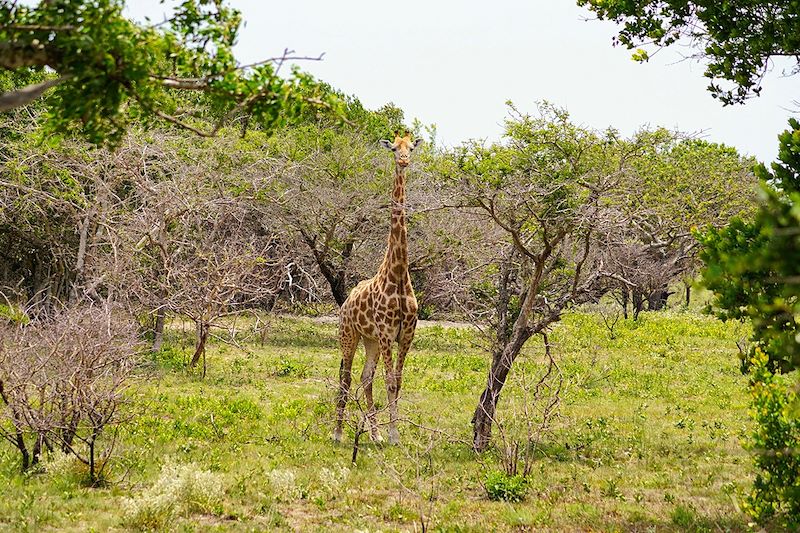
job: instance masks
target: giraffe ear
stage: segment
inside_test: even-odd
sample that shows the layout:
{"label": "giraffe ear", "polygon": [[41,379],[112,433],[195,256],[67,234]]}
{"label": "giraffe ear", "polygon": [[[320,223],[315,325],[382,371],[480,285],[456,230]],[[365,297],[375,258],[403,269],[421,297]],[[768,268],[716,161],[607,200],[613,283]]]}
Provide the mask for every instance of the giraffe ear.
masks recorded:
{"label": "giraffe ear", "polygon": [[422,138],[418,138],[414,141],[413,146],[413,148],[415,148],[419,146],[419,145],[423,143],[423,139]]}
{"label": "giraffe ear", "polygon": [[393,148],[393,144],[391,141],[384,139],[379,140],[380,144],[386,148],[391,149]]}

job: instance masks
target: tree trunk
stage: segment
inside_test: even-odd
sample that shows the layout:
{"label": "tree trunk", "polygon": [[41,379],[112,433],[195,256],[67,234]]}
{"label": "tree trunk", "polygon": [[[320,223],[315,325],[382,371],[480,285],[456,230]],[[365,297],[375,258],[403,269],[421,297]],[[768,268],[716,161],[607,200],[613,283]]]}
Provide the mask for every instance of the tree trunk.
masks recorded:
{"label": "tree trunk", "polygon": [[44,435],[38,434],[32,448],[32,451],[30,461],[31,466],[37,465],[41,456],[43,441],[44,443]]}
{"label": "tree trunk", "polygon": [[495,418],[496,409],[501,391],[513,363],[525,342],[531,337],[531,330],[518,319],[511,337],[504,346],[494,351],[492,364],[486,386],[480,398],[472,419],[473,429],[473,446],[476,451],[484,451],[491,440],[491,431]]}
{"label": "tree trunk", "polygon": [[639,314],[643,309],[645,300],[643,295],[640,290],[634,289],[632,295],[633,320],[635,321],[638,320]]}
{"label": "tree trunk", "polygon": [[685,284],[685,304],[687,308],[688,308],[690,304],[691,294],[691,285],[687,284]]}
{"label": "tree trunk", "polygon": [[23,472],[28,470],[30,466],[30,456],[25,443],[23,435],[21,431],[17,429],[15,433],[16,445],[21,454],[22,465],[21,466]]}
{"label": "tree trunk", "polygon": [[163,334],[165,319],[165,309],[162,307],[157,310],[156,318],[154,326],[154,333],[153,344],[151,350],[154,353],[159,352],[161,349],[163,341]]}
{"label": "tree trunk", "polygon": [[79,234],[80,236],[75,268],[75,274],[70,292],[69,302],[76,302],[79,296],[78,292],[79,288],[83,282],[84,276],[85,261],[90,221],[90,216],[88,213],[81,222]]}
{"label": "tree trunk", "polygon": [[347,242],[344,247],[342,253],[342,265],[338,267],[328,259],[328,251],[324,248],[321,250],[317,248],[317,242],[316,238],[302,230],[299,231],[301,235],[314,256],[319,270],[330,286],[332,295],[338,306],[341,307],[347,298],[348,294],[346,283],[347,279],[345,265],[353,247],[352,241]]}
{"label": "tree trunk", "polygon": [[95,450],[96,438],[96,432],[94,432],[88,443],[89,447],[89,458],[90,480],[90,486],[94,487],[96,484]]}
{"label": "tree trunk", "polygon": [[344,269],[338,269],[333,265],[318,256],[317,260],[320,271],[330,286],[331,293],[338,306],[342,306],[348,295],[346,284],[346,277]]}
{"label": "tree trunk", "polygon": [[629,287],[625,286],[621,289],[622,295],[621,304],[623,313],[623,317],[626,321],[628,318],[628,305],[630,297],[630,292]]}
{"label": "tree trunk", "polygon": [[197,321],[197,336],[196,349],[190,364],[190,368],[194,368],[200,359],[200,357],[204,355],[207,338],[209,334],[210,326],[209,324],[202,321]]}
{"label": "tree trunk", "polygon": [[648,311],[660,311],[665,309],[667,304],[667,300],[670,294],[671,294],[665,286],[652,292],[648,297]]}

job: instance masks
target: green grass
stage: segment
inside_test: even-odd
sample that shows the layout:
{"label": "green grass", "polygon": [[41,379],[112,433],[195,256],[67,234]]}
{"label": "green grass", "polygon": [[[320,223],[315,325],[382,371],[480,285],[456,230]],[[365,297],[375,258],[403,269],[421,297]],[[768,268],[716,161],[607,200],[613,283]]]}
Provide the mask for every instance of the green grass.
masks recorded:
{"label": "green grass", "polygon": [[[55,468],[53,472],[22,476],[12,447],[0,444],[0,528],[11,530],[103,531],[137,526],[123,515],[126,502],[143,502],[168,484],[169,465],[189,465],[223,483],[224,495],[201,508],[189,502],[154,526],[178,531],[325,530],[414,530],[424,519],[433,530],[455,532],[497,530],[704,531],[747,530],[747,519],[737,512],[732,495],[748,483],[753,470],[739,440],[747,429],[746,380],[739,372],[734,341],[748,334],[742,327],[689,313],[643,314],[639,322],[619,321],[613,341],[599,316],[573,313],[554,329],[550,339],[564,377],[561,412],[538,446],[524,502],[490,501],[483,486],[488,474],[501,469],[497,447],[477,458],[470,450],[470,417],[485,380],[488,362],[470,329],[420,328],[405,369],[401,405],[403,445],[394,447],[362,442],[356,465],[351,464],[353,430],[349,428],[347,442],[338,446],[331,441],[334,390],[339,366],[335,324],[317,324],[307,320],[283,319],[274,322],[264,344],[247,344],[247,352],[219,343],[210,345],[206,380],[181,367],[191,350],[190,340],[174,328],[168,338],[169,347],[154,357],[154,370],[136,394],[139,416],[121,433],[108,488],[85,489],[77,467]],[[524,436],[522,375],[532,381],[545,369],[541,344],[532,341],[516,363],[500,403],[499,413],[508,439]],[[386,404],[381,377],[375,382],[379,407]],[[358,383],[364,351],[356,358],[354,383]],[[193,482],[192,491],[202,494],[203,480]]]}

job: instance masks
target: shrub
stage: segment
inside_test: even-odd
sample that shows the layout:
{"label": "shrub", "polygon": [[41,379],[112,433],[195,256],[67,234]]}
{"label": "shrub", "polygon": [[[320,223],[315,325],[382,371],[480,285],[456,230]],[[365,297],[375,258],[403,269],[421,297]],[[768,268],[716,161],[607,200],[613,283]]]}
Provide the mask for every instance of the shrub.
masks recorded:
{"label": "shrub", "polygon": [[60,448],[63,452],[72,454],[88,467],[89,480],[92,485],[100,484],[113,451],[114,438],[104,439],[108,429],[128,422],[131,404],[129,390],[136,381],[135,373],[140,361],[140,346],[135,322],[124,312],[111,306],[87,303],[55,311],[50,314],[42,313],[26,325],[0,325],[0,436],[16,447],[20,454],[22,470],[26,470],[38,464],[43,449]]}
{"label": "shrub", "polygon": [[784,376],[774,374],[769,370],[769,357],[757,348],[751,359],[751,415],[756,423],[747,446],[756,452],[754,462],[758,471],[753,486],[744,503],[744,510],[760,523],[774,522],[788,530],[798,530],[800,526],[800,420],[796,412],[800,399],[796,388],[787,384]]}
{"label": "shrub", "polygon": [[293,377],[302,379],[308,377],[309,369],[307,365],[300,362],[285,358],[281,358],[274,373],[275,376],[282,377]]}
{"label": "shrub", "polygon": [[178,464],[168,463],[163,466],[158,480],[136,498],[126,498],[123,502],[124,513],[123,518],[124,523],[131,527],[148,530],[161,529],[177,516],[183,516],[193,513],[213,513],[221,502],[225,490],[220,476],[209,471],[203,470],[194,464]]}
{"label": "shrub", "polygon": [[0,320],[5,320],[13,324],[26,325],[30,322],[30,319],[23,309],[12,304],[0,303]]}
{"label": "shrub", "polygon": [[350,471],[347,467],[341,466],[330,469],[326,467],[321,468],[318,475],[319,479],[320,487],[323,493],[328,496],[335,496],[339,494],[344,486],[347,479],[349,477]]}
{"label": "shrub", "polygon": [[519,502],[523,501],[527,493],[528,485],[527,479],[520,475],[510,475],[501,471],[492,471],[487,476],[484,484],[489,500],[496,501]]}

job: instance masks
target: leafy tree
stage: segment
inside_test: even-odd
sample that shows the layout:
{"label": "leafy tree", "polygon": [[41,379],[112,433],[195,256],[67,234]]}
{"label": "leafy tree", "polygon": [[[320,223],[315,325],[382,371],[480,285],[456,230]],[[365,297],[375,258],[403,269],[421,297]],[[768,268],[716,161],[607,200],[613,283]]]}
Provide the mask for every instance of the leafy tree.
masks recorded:
{"label": "leafy tree", "polygon": [[[779,160],[768,169],[762,165],[756,166],[756,174],[764,180],[763,201],[754,222],[733,221],[727,228],[712,229],[701,235],[704,283],[715,293],[713,308],[720,318],[749,318],[753,324],[755,349],[743,357],[743,368],[751,367],[752,415],[758,427],[749,442],[757,451],[756,466],[760,470],[745,510],[762,523],[773,520],[794,530],[800,522],[800,495],[796,474],[796,459],[800,444],[796,395],[783,380],[772,379],[773,373],[797,369],[800,364],[797,321],[800,266],[800,122],[790,118],[790,129],[779,136],[780,143]],[[742,103],[749,97],[760,93],[762,80],[772,57],[789,56],[795,63],[792,74],[800,72],[800,26],[797,22],[800,11],[800,3],[793,0],[774,2],[743,0],[710,1],[650,0],[635,2],[624,0],[577,0],[603,17],[624,24],[617,41],[630,48],[646,43],[665,47],[687,38],[708,61],[706,76],[712,79],[708,89],[725,104]],[[646,61],[648,54],[637,50],[633,58]],[[717,80],[729,81],[731,88],[722,88]]]}
{"label": "leafy tree", "polygon": [[[751,170],[754,160],[743,157],[733,148],[696,139],[687,139],[662,129],[639,134],[648,141],[642,144],[642,154],[632,162],[632,171],[626,174],[625,183],[621,190],[621,207],[629,223],[611,248],[608,263],[614,265],[619,274],[632,284],[622,284],[622,303],[627,302],[628,292],[632,293],[633,312],[635,318],[646,301],[650,310],[657,310],[665,306],[669,285],[693,273],[697,265],[697,242],[692,233],[692,228],[722,227],[735,216],[751,217],[756,205],[757,180]],[[687,283],[687,302],[689,297],[689,287]]]}
{"label": "leafy tree", "polygon": [[[296,58],[288,50],[280,56],[244,66],[238,63],[232,50],[242,22],[241,14],[221,0],[187,0],[181,3],[169,19],[157,24],[140,24],[123,16],[124,0],[47,0],[31,6],[8,0],[0,0],[0,68],[22,74],[50,69],[54,74],[29,85],[0,94],[0,111],[13,109],[41,97],[48,89],[46,126],[52,132],[78,132],[93,142],[118,142],[132,120],[139,119],[166,121],[202,135],[213,135],[231,119],[245,117],[260,125],[273,127],[318,108],[340,108],[338,98],[307,74],[294,68],[287,78],[278,75],[286,62]],[[197,94],[189,96],[178,94],[187,91]]]}
{"label": "leafy tree", "polygon": [[800,441],[800,420],[796,415],[799,402],[798,391],[785,376],[774,374],[770,368],[768,357],[758,348],[750,359],[752,381],[750,385],[751,398],[751,415],[757,424],[750,434],[749,447],[755,451],[755,464],[758,469],[753,486],[747,495],[742,508],[761,523],[773,522],[788,531],[797,531],[800,526],[800,456],[797,452]]}
{"label": "leafy tree", "polygon": [[[787,57],[794,61],[792,75],[800,71],[800,25],[796,22],[800,16],[800,3],[793,0],[770,1],[762,0],[727,0],[722,2],[714,0],[648,0],[635,2],[628,0],[578,0],[578,5],[589,7],[601,19],[611,20],[624,25],[614,41],[630,49],[651,45],[658,47],[668,46],[681,41],[688,41],[698,52],[697,56],[707,60],[705,76],[711,79],[708,90],[725,104],[743,103],[747,98],[760,95],[762,81],[768,69],[770,58]],[[647,51],[638,48],[633,57],[639,61],[645,61],[650,57]],[[729,82],[724,87],[721,81]]]}

